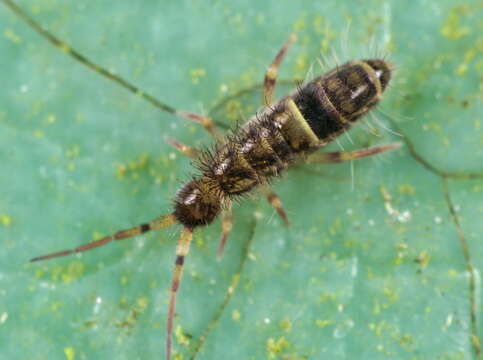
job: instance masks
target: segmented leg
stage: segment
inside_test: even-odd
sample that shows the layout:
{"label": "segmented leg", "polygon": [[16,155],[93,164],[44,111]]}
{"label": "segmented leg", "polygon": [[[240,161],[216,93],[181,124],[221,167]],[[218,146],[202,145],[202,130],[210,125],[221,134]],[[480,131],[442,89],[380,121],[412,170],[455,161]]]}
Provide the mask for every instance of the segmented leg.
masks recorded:
{"label": "segmented leg", "polygon": [[288,49],[292,43],[296,40],[296,34],[291,34],[289,38],[281,48],[269,67],[264,77],[264,90],[262,102],[265,106],[270,105],[273,101],[273,95],[275,88],[276,81],[278,70],[283,59]]}
{"label": "segmented leg", "polygon": [[75,253],[85,252],[107,244],[113,241],[121,240],[127,238],[133,237],[147,232],[161,229],[167,227],[177,222],[173,214],[167,214],[146,223],[127,229],[119,231],[114,234],[77,247],[73,249],[61,251],[37,257],[30,260],[32,262],[45,260],[57,257],[60,257]]}
{"label": "segmented leg", "polygon": [[222,233],[220,238],[219,245],[217,253],[217,260],[220,261],[225,247],[228,236],[232,229],[233,225],[233,214],[231,204],[230,205],[223,213],[222,225]]}
{"label": "segmented leg", "polygon": [[167,142],[179,151],[185,155],[191,158],[195,158],[199,153],[200,152],[196,149],[192,147],[186,145],[170,137],[166,136],[165,139]]}
{"label": "segmented leg", "polygon": [[290,225],[288,218],[284,209],[281,202],[280,198],[269,187],[263,187],[262,190],[266,197],[268,202],[274,207],[277,212],[284,222],[286,226]]}
{"label": "segmented leg", "polygon": [[347,161],[354,160],[371,156],[375,155],[398,148],[403,144],[399,143],[393,143],[388,145],[378,146],[372,147],[349,152],[333,152],[323,153],[323,152],[311,154],[306,161],[309,163],[337,163]]}
{"label": "segmented leg", "polygon": [[202,125],[205,129],[211,136],[217,140],[222,140],[222,138],[220,134],[219,134],[214,121],[212,118],[206,116],[200,115],[193,113],[180,110],[175,110],[175,114],[185,118],[196,122]]}
{"label": "segmented leg", "polygon": [[175,265],[172,278],[171,293],[169,302],[167,323],[166,344],[166,359],[170,360],[171,356],[173,322],[176,304],[176,299],[182,275],[184,260],[187,255],[188,255],[192,238],[193,229],[185,227],[182,232],[179,239],[176,251],[176,255]]}

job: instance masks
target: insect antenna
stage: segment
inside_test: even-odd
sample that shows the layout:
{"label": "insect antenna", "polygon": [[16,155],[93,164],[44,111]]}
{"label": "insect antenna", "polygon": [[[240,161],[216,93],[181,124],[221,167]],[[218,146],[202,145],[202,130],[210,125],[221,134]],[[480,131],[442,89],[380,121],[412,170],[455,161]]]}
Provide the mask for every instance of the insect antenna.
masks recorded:
{"label": "insect antenna", "polygon": [[61,251],[33,258],[29,261],[33,262],[40,261],[49,259],[87,251],[103,246],[113,241],[121,240],[127,238],[133,237],[147,232],[161,229],[172,225],[177,222],[173,214],[166,214],[151,221],[131,228],[119,231],[112,235],[104,237],[94,241],[79,246],[73,249]]}
{"label": "insect antenna", "polygon": [[167,323],[166,338],[166,359],[170,360],[171,356],[173,322],[175,311],[177,293],[178,291],[182,275],[184,259],[188,254],[192,238],[193,228],[185,227],[182,232],[178,241],[176,252],[175,268],[173,272],[171,288],[171,293],[169,302]]}

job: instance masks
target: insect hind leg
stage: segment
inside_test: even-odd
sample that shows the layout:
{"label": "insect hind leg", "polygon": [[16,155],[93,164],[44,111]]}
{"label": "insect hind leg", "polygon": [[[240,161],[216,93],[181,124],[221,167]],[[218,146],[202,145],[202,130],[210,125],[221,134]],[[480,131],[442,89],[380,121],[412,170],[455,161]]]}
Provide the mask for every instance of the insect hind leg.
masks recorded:
{"label": "insect hind leg", "polygon": [[399,143],[393,143],[388,145],[376,146],[362,149],[349,152],[331,152],[323,153],[323,152],[311,154],[308,158],[306,162],[309,163],[337,163],[359,159],[376,155],[385,152],[399,148],[403,144]]}
{"label": "insect hind leg", "polygon": [[273,101],[273,93],[274,93],[278,70],[283,59],[292,43],[296,40],[296,34],[291,34],[289,38],[282,47],[279,51],[269,67],[264,77],[263,92],[263,96],[262,103],[266,106],[270,105]]}

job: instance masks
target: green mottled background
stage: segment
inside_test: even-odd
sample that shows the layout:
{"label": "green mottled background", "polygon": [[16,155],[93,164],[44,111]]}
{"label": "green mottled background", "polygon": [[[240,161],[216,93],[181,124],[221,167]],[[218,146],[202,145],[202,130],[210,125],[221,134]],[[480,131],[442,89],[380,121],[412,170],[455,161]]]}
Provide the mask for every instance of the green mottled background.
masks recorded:
{"label": "green mottled background", "polygon": [[[260,89],[236,92],[260,84],[264,70],[292,30],[300,36],[282,65],[279,95],[293,87],[286,83],[304,77],[313,64],[313,75],[321,71],[317,59],[335,49],[339,59],[388,53],[397,66],[396,79],[382,105],[378,123],[371,119],[339,142],[346,150],[403,140],[404,146],[396,151],[354,163],[354,182],[352,186],[350,164],[300,166],[275,185],[293,224],[288,230],[265,201],[249,200],[235,208],[236,224],[221,264],[215,261],[220,222],[196,234],[179,297],[174,346],[179,359],[476,359],[483,327],[481,296],[481,271],[483,267],[483,136],[482,123],[483,31],[481,2],[442,0],[414,1],[254,1],[103,1],[18,0],[17,4],[43,26],[88,57],[175,108],[210,113],[228,125],[249,116],[259,105]],[[163,355],[168,292],[178,229],[171,229],[120,242],[86,254],[29,265],[29,257],[70,247],[168,212],[174,191],[189,174],[189,162],[162,141],[165,134],[195,146],[211,142],[199,126],[177,119],[90,70],[52,46],[10,10],[0,1],[0,164],[0,359],[160,359]],[[234,276],[241,266],[239,285],[232,297],[225,297]]]}

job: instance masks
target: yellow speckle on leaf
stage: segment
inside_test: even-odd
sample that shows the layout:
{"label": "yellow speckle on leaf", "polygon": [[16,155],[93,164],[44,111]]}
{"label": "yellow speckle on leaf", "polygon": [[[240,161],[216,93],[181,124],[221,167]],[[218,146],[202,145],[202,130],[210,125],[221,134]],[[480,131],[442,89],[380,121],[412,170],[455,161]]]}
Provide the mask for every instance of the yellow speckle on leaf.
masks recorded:
{"label": "yellow speckle on leaf", "polygon": [[67,360],[74,360],[75,358],[75,353],[74,348],[70,347],[65,347],[64,349],[64,353],[66,357]]}
{"label": "yellow speckle on leaf", "polygon": [[440,29],[441,34],[448,39],[453,40],[457,40],[465,36],[469,35],[471,31],[469,26],[461,24],[463,16],[467,15],[469,9],[465,6],[457,6],[450,11],[441,28]]}
{"label": "yellow speckle on leaf", "polygon": [[48,114],[46,118],[45,123],[49,125],[55,123],[57,119],[55,115],[53,114]]}
{"label": "yellow speckle on leaf", "polygon": [[225,104],[224,109],[226,116],[228,119],[233,121],[239,119],[242,112],[241,109],[242,109],[242,105],[239,101],[235,100],[230,100]]}
{"label": "yellow speckle on leaf", "polygon": [[70,283],[84,274],[85,268],[84,264],[79,261],[74,261],[69,264],[65,270],[62,267],[60,272],[62,281],[66,284],[70,284]]}
{"label": "yellow speckle on leaf", "polygon": [[290,332],[292,328],[292,322],[288,319],[286,318],[282,320],[279,323],[280,328],[284,330],[286,332]]}
{"label": "yellow speckle on leaf", "polygon": [[56,311],[60,309],[63,305],[63,303],[59,301],[54,301],[51,305],[51,307],[50,307],[52,311]]}
{"label": "yellow speckle on leaf", "polygon": [[19,44],[22,43],[22,38],[13,31],[12,29],[8,28],[4,30],[4,34],[5,38],[15,44]]}
{"label": "yellow speckle on leaf", "polygon": [[0,325],[4,324],[7,321],[8,317],[9,316],[7,312],[4,312],[0,314]]}
{"label": "yellow speckle on leaf", "polygon": [[121,285],[124,286],[128,283],[129,279],[128,276],[124,275],[122,275],[120,281]]}
{"label": "yellow speckle on leaf", "polygon": [[40,138],[44,136],[44,132],[42,130],[36,129],[38,130],[34,130],[34,136],[38,138]]}
{"label": "yellow speckle on leaf", "polygon": [[384,320],[383,320],[378,323],[379,324],[374,323],[370,323],[369,326],[369,327],[374,333],[377,337],[381,337],[384,332],[383,330],[386,328],[386,324]]}
{"label": "yellow speckle on leaf", "polygon": [[424,123],[422,126],[424,131],[433,131],[437,133],[441,133],[442,131],[442,129],[440,125],[436,123]]}
{"label": "yellow speckle on leaf", "polygon": [[477,41],[474,47],[472,47],[465,51],[465,53],[463,59],[463,63],[459,64],[455,72],[458,76],[464,76],[467,72],[473,59],[478,55],[476,54],[483,52],[483,39]]}
{"label": "yellow speckle on leaf", "polygon": [[415,260],[423,269],[427,267],[430,261],[430,257],[428,252],[426,251],[422,251],[417,257]]}
{"label": "yellow speckle on leaf", "polygon": [[322,328],[333,324],[333,321],[331,320],[321,320],[319,319],[315,321],[316,326],[320,327]]}
{"label": "yellow speckle on leaf", "polygon": [[92,239],[94,240],[104,237],[104,234],[96,231],[95,230],[92,234]]}
{"label": "yellow speckle on leaf", "polygon": [[76,166],[74,162],[68,162],[66,166],[69,171],[74,171],[76,168]]}
{"label": "yellow speckle on leaf", "polygon": [[232,313],[232,319],[235,321],[239,321],[241,317],[241,313],[237,310],[233,310]]}
{"label": "yellow speckle on leaf", "polygon": [[205,238],[203,237],[203,233],[201,232],[197,232],[199,233],[195,233],[194,238],[194,243],[200,248],[205,248],[206,244]]}
{"label": "yellow speckle on leaf", "polygon": [[221,85],[220,83],[219,89],[220,93],[224,95],[224,94],[228,93],[229,89],[229,86],[226,84],[222,83]]}
{"label": "yellow speckle on leaf", "polygon": [[329,234],[333,236],[337,234],[340,229],[342,228],[342,224],[340,218],[336,218],[336,220],[330,226],[328,230],[329,230]]}
{"label": "yellow speckle on leaf", "polygon": [[76,158],[79,156],[80,152],[80,146],[76,144],[75,144],[71,146],[66,150],[65,154],[67,158],[72,158],[70,159]]}
{"label": "yellow speckle on leaf", "polygon": [[388,299],[391,303],[393,303],[399,300],[399,296],[398,292],[394,289],[386,285],[383,289],[383,293]]}
{"label": "yellow speckle on leaf", "polygon": [[250,86],[254,84],[258,79],[258,74],[255,68],[252,67],[247,70],[248,71],[243,72],[240,76],[241,81],[247,86]]}
{"label": "yellow speckle on leaf", "polygon": [[[143,313],[148,304],[148,299],[145,297],[139,297],[136,301],[122,321],[116,322],[116,325],[121,328],[130,329],[134,327],[139,318],[139,314]],[[121,308],[125,308],[128,307],[128,302],[126,298],[121,298],[120,303]]]}
{"label": "yellow speckle on leaf", "polygon": [[329,301],[334,301],[336,297],[335,294],[328,292],[325,293],[319,297],[319,301],[322,303]]}
{"label": "yellow speckle on leaf", "polygon": [[313,22],[313,26],[314,30],[320,37],[320,50],[323,54],[327,54],[331,48],[332,40],[336,38],[337,34],[330,29],[330,24],[321,15],[317,15]]}
{"label": "yellow speckle on leaf", "polygon": [[475,131],[476,130],[480,130],[481,126],[481,121],[479,119],[475,119],[474,124]]}
{"label": "yellow speckle on leaf", "polygon": [[118,179],[123,179],[129,172],[133,180],[139,178],[139,171],[146,169],[148,166],[150,157],[148,153],[142,153],[136,160],[132,161],[127,164],[121,164],[117,166],[116,175]]}
{"label": "yellow speckle on leaf", "polygon": [[464,76],[466,73],[468,69],[468,64],[464,63],[461,63],[456,70],[456,74],[459,76]]}
{"label": "yellow speckle on leaf", "polygon": [[12,224],[12,220],[10,216],[2,214],[0,214],[0,222],[3,226],[8,227]]}
{"label": "yellow speckle on leaf", "polygon": [[71,51],[71,49],[67,44],[63,43],[59,45],[58,48],[62,51],[66,53],[72,52]]}
{"label": "yellow speckle on leaf", "polygon": [[455,278],[457,276],[458,272],[454,269],[449,269],[448,271],[448,275],[453,278]]}
{"label": "yellow speckle on leaf", "polygon": [[479,337],[475,334],[471,334],[471,340],[473,344],[473,346],[477,349],[481,349],[481,343]]}
{"label": "yellow speckle on leaf", "polygon": [[305,19],[306,15],[305,13],[302,13],[300,17],[299,15],[299,19],[297,19],[293,25],[293,30],[296,32],[298,32],[306,27],[306,23]]}
{"label": "yellow speckle on leaf", "polygon": [[273,338],[269,338],[267,341],[267,352],[269,359],[275,359],[279,358],[279,355],[282,355],[284,351],[288,349],[290,345],[287,341],[284,336],[283,336],[276,340]]}
{"label": "yellow speckle on leaf", "polygon": [[148,298],[144,296],[143,296],[139,298],[138,298],[136,302],[136,309],[140,312],[144,311],[148,304]]}
{"label": "yellow speckle on leaf", "polygon": [[85,116],[81,114],[76,114],[75,117],[75,121],[77,122],[81,122],[85,121]]}
{"label": "yellow speckle on leaf", "polygon": [[411,195],[415,194],[415,189],[412,185],[406,184],[399,184],[397,187],[397,191],[401,194],[406,194]]}
{"label": "yellow speckle on leaf", "polygon": [[190,343],[190,338],[187,336],[185,334],[182,329],[182,327],[178,325],[176,328],[175,332],[175,336],[177,340],[178,343],[183,345],[188,346]]}
{"label": "yellow speckle on leaf", "polygon": [[127,166],[123,164],[119,165],[118,165],[116,172],[116,175],[118,179],[123,179],[127,171]]}
{"label": "yellow speckle on leaf", "polygon": [[202,68],[197,68],[195,69],[194,69],[189,72],[189,75],[193,84],[199,84],[202,78],[204,78],[206,75],[206,70]]}

